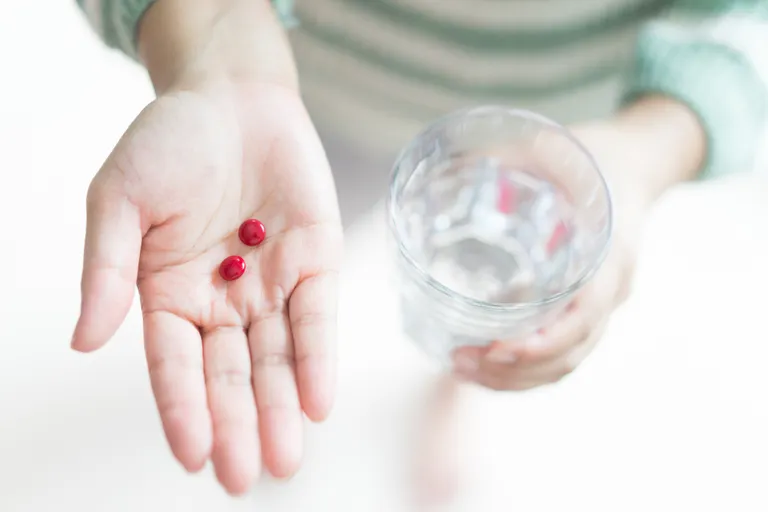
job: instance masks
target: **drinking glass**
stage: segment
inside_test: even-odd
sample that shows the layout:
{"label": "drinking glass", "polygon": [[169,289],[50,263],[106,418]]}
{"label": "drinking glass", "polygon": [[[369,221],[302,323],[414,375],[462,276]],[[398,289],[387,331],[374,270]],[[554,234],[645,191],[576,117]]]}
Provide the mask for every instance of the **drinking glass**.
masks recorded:
{"label": "drinking glass", "polygon": [[395,251],[402,321],[405,333],[431,356],[447,363],[453,350],[463,345],[484,346],[493,341],[524,337],[551,323],[566,308],[576,293],[599,268],[609,248],[612,224],[612,209],[608,188],[591,155],[564,127],[535,113],[493,106],[458,111],[436,121],[413,140],[402,152],[393,167],[387,204],[388,221]]}

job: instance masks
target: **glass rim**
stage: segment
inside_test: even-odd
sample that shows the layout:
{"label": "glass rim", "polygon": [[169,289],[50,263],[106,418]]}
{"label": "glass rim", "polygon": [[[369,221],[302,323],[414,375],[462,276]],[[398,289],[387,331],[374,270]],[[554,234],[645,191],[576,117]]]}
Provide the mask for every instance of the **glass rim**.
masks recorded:
{"label": "glass rim", "polygon": [[[508,312],[539,308],[555,303],[579,290],[584,284],[590,280],[602,265],[607,256],[613,236],[613,205],[610,189],[595,159],[582,143],[566,128],[558,123],[540,114],[523,109],[492,105],[471,107],[454,111],[438,118],[415,136],[399,153],[390,173],[387,209],[390,230],[396,239],[399,253],[404,257],[406,263],[430,288],[450,299],[472,308],[479,308],[499,312]],[[592,169],[596,175],[601,188],[605,194],[608,212],[607,233],[593,263],[580,272],[572,281],[560,291],[537,300],[525,302],[488,302],[465,295],[445,285],[436,279],[417,262],[400,236],[401,224],[394,215],[395,185],[402,169],[403,159],[412,152],[426,134],[448,125],[461,116],[493,111],[506,114],[511,117],[525,118],[555,129],[570,141],[588,160]]]}

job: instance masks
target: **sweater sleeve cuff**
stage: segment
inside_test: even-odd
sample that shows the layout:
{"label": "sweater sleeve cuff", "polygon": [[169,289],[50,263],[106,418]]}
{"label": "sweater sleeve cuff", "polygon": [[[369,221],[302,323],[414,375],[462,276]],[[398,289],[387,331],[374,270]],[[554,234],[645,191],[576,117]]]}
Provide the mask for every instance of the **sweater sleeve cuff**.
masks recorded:
{"label": "sweater sleeve cuff", "polygon": [[[78,4],[83,8],[90,22],[107,45],[121,51],[133,59],[138,61],[137,44],[137,29],[143,15],[156,0],[78,0]],[[290,28],[296,25],[297,21],[294,15],[294,0],[272,0],[273,7],[278,18],[284,27]]]}
{"label": "sweater sleeve cuff", "polygon": [[707,135],[707,158],[699,177],[709,178],[752,169],[766,125],[767,99],[768,88],[748,59],[734,48],[716,41],[683,37],[671,32],[667,34],[659,28],[647,28],[640,36],[625,101],[630,102],[640,96],[648,94],[662,94],[676,99],[689,107],[698,117]]}

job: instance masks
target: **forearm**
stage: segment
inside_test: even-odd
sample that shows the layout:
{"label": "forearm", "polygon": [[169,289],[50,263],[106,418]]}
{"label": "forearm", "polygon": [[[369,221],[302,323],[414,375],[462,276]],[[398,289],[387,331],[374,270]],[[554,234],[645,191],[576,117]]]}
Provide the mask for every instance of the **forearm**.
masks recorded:
{"label": "forearm", "polygon": [[648,201],[653,202],[665,191],[676,184],[694,179],[701,170],[706,158],[706,134],[697,116],[684,105],[674,100],[660,96],[649,96],[640,99],[619,112],[613,122],[620,136],[630,141],[627,146],[631,150],[626,156],[628,164],[624,170],[630,175],[628,179],[644,192]]}
{"label": "forearm", "polygon": [[268,0],[197,0],[194,9],[190,8],[188,0],[159,0],[148,9],[138,28],[138,53],[148,72],[159,95],[170,87],[184,88],[201,80],[224,79],[235,81],[256,81],[273,84],[297,90],[297,76],[289,45],[283,29],[274,14]]}
{"label": "forearm", "polygon": [[633,217],[636,212],[647,211],[659,196],[674,185],[694,178],[702,167],[706,154],[706,136],[697,118],[687,107],[678,102],[661,96],[646,96],[631,104],[611,118],[574,127],[576,135],[593,154],[612,191],[616,208],[623,211],[631,210]]}
{"label": "forearm", "polygon": [[697,175],[699,179],[711,179],[735,173],[750,172],[754,167],[762,135],[768,123],[768,69],[765,65],[765,49],[768,42],[768,7],[764,0],[676,0],[662,15],[644,25],[640,30],[633,63],[626,78],[627,88],[623,99],[624,103],[632,103],[649,94],[663,95],[687,106],[697,117],[706,135],[706,153]]}

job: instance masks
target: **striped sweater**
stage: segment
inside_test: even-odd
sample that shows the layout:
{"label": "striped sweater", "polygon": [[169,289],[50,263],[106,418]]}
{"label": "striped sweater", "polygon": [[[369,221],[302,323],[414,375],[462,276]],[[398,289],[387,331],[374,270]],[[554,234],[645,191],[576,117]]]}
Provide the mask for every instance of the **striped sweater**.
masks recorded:
{"label": "striped sweater", "polygon": [[[604,115],[643,93],[662,93],[684,102],[698,115],[708,135],[708,156],[704,176],[714,176],[751,168],[768,127],[768,0],[297,0],[272,0],[282,21],[293,28],[290,33],[300,72],[304,100],[317,123],[340,138],[377,152],[393,152],[435,117],[455,109],[481,103],[507,104],[535,110],[566,124]],[[77,0],[104,42],[135,58],[136,25],[153,0]]]}

